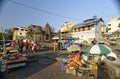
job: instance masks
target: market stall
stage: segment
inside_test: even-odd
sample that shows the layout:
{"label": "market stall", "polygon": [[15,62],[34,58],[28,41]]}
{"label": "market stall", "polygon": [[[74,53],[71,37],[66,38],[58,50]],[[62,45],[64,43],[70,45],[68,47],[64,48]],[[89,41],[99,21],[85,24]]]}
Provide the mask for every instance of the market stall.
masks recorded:
{"label": "market stall", "polygon": [[58,41],[58,42],[60,45],[60,49],[67,49],[72,43],[74,39],[71,37],[60,37]]}
{"label": "market stall", "polygon": [[4,51],[4,54],[2,55],[1,64],[2,62],[1,67],[1,72],[6,71],[10,69],[19,67],[27,65],[26,64],[27,58],[25,54],[21,54],[17,52],[19,51],[15,49],[12,49]]}
{"label": "market stall", "polygon": [[92,60],[90,61],[85,61],[85,64],[83,61],[87,59],[83,58],[80,58],[83,56],[80,54],[84,53],[79,50],[81,50],[79,46],[74,44],[70,46],[66,49],[70,52],[72,53],[70,54],[65,58],[63,59],[62,64],[62,70],[65,70],[67,74],[68,73],[75,75],[82,76],[86,76],[90,79],[97,79],[98,65],[94,62]]}

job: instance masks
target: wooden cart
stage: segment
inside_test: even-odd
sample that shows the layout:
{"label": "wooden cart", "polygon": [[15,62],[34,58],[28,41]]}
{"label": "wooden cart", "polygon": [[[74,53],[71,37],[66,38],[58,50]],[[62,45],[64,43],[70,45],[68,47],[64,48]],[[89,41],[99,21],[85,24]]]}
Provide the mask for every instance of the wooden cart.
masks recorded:
{"label": "wooden cart", "polygon": [[19,54],[18,51],[19,50],[14,49],[8,50],[4,51],[3,59],[1,61],[1,65],[2,63],[1,68],[2,73],[4,71],[8,71],[10,69],[19,67],[27,65],[26,64],[27,58],[25,54]]}

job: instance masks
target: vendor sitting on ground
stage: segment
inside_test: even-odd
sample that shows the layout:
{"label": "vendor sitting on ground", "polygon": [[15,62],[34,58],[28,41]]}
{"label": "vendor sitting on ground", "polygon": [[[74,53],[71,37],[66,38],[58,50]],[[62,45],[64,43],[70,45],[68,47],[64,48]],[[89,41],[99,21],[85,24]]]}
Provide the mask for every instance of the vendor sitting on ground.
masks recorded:
{"label": "vendor sitting on ground", "polygon": [[82,66],[83,64],[81,61],[81,56],[79,52],[80,51],[72,51],[72,60],[66,67],[67,69],[71,69],[69,68],[72,67],[76,69],[79,67],[77,66]]}

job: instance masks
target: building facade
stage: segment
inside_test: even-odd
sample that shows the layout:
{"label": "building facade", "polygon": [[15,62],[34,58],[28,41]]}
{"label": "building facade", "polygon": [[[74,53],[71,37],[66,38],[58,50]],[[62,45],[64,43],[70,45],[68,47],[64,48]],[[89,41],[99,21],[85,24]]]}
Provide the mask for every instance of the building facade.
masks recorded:
{"label": "building facade", "polygon": [[29,39],[34,41],[43,42],[51,42],[52,40],[52,34],[50,25],[47,23],[45,26],[45,28],[41,27],[43,26],[35,25],[30,25],[26,28],[24,27],[20,27],[14,28],[13,35],[13,40],[21,39],[25,40],[23,39]]}
{"label": "building facade", "polygon": [[104,29],[103,27],[103,32],[105,39],[110,39],[111,37],[115,37],[120,38],[120,18],[113,18],[106,24],[108,25],[105,25]]}
{"label": "building facade", "polygon": [[41,27],[43,26],[35,25],[30,25],[28,26],[28,30],[27,37],[30,39],[35,40],[33,41],[46,42],[51,42],[52,40],[52,34],[51,29],[49,24],[47,23],[45,26],[45,28]]}
{"label": "building facade", "polygon": [[112,18],[108,23],[106,26],[107,28],[107,32],[113,33],[114,32],[118,31],[120,27],[120,18]]}
{"label": "building facade", "polygon": [[77,23],[73,22],[63,22],[65,23],[61,26],[60,31],[59,38],[58,42],[60,43],[60,49],[65,49],[69,46],[71,45],[72,41],[71,34],[71,30],[72,26],[73,26]]}
{"label": "building facade", "polygon": [[92,19],[88,19],[84,21],[82,22],[84,23],[79,23],[73,26],[72,31],[72,37],[75,38],[75,43],[84,43],[85,41],[90,44],[92,43],[90,42],[94,39],[98,40],[96,41],[101,41],[99,40],[103,39],[101,32],[102,34],[101,29],[101,28],[104,24],[104,22],[102,18],[98,18],[94,17]]}
{"label": "building facade", "polygon": [[16,27],[18,28],[14,28],[13,36],[13,40],[19,39],[23,39],[26,38],[27,34],[27,30],[28,32],[27,28],[23,27]]}
{"label": "building facade", "polygon": [[63,22],[65,23],[61,26],[60,31],[60,36],[64,36],[67,37],[71,36],[71,30],[72,26],[73,26],[77,23],[73,22]]}

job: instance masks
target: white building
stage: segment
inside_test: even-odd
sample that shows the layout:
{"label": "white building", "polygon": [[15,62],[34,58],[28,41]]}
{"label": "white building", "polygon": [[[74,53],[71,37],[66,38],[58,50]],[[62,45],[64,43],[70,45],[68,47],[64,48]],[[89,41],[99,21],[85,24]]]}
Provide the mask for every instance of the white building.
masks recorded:
{"label": "white building", "polygon": [[109,22],[106,27],[108,28],[108,32],[111,33],[118,31],[120,27],[120,18],[112,18]]}
{"label": "white building", "polygon": [[27,34],[27,28],[23,27],[16,27],[18,28],[14,28],[13,36],[13,40],[24,38],[26,38]]}
{"label": "white building", "polygon": [[101,32],[101,28],[104,24],[104,20],[103,22],[102,18],[96,19],[98,18],[93,17],[95,18],[85,20],[85,21],[82,22],[84,23],[79,23],[73,26],[72,31],[73,29],[72,37],[76,39],[75,42],[76,43],[83,43],[83,41],[87,41],[90,45],[91,43],[91,42],[94,38],[98,41],[99,41],[104,38],[102,37]]}

